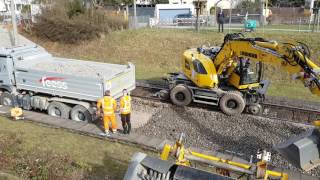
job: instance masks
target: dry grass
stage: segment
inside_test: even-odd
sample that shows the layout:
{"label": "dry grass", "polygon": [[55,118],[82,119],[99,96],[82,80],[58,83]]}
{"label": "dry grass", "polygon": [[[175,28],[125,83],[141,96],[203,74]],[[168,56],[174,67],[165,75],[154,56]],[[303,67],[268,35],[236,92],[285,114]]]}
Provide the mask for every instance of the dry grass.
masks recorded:
{"label": "dry grass", "polygon": [[[224,35],[211,31],[203,31],[200,33],[196,33],[191,30],[157,29],[142,29],[138,30],[130,30],[113,32],[97,40],[84,42],[78,45],[69,45],[65,44],[34,40],[36,41],[53,53],[58,56],[92,60],[104,62],[119,63],[123,64],[129,61],[133,62],[137,66],[137,79],[159,79],[164,76],[169,72],[179,71],[179,65],[182,52],[189,47],[195,47],[209,43],[212,45],[221,45]],[[307,100],[312,100],[316,97],[310,95],[308,91],[300,85],[296,86],[295,82],[291,81],[287,74],[276,68],[268,67],[266,78],[272,80],[273,85],[270,90],[269,95],[284,96],[303,99],[307,96]],[[264,37],[268,39],[272,39],[283,42],[291,41],[295,40],[304,42],[310,46],[312,53],[312,57],[319,65],[320,49],[320,38],[319,34],[273,32],[271,33],[252,33],[247,35],[254,37]],[[286,91],[278,91],[283,88]]]}
{"label": "dry grass", "polygon": [[127,23],[124,18],[122,14],[115,14],[105,10],[99,9],[91,9],[87,10],[81,5],[81,1],[77,0],[71,1],[58,1],[51,6],[43,9],[42,10],[43,13],[37,17],[37,22],[33,24],[32,33],[38,36],[37,37],[55,42],[60,42],[70,44],[74,44],[82,41],[91,40],[98,38],[103,34],[113,31],[122,29],[127,28]]}

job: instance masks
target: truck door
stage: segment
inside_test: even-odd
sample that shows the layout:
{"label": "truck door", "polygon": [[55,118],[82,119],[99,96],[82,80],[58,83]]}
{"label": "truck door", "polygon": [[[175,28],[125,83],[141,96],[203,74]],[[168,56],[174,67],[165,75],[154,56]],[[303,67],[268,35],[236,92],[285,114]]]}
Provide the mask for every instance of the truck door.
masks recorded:
{"label": "truck door", "polygon": [[10,86],[14,84],[13,69],[13,62],[11,58],[3,56],[0,56],[0,86],[3,85],[5,85]]}

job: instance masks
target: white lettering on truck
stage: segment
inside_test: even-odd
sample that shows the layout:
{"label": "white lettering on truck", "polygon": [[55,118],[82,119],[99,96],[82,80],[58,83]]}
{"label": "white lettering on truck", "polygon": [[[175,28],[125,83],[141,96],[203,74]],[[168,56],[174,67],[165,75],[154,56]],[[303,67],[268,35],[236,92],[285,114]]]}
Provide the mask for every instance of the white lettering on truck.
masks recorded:
{"label": "white lettering on truck", "polygon": [[64,79],[65,78],[51,77],[43,77],[39,80],[43,87],[53,88],[62,89],[68,89],[68,87],[67,83],[63,81]]}

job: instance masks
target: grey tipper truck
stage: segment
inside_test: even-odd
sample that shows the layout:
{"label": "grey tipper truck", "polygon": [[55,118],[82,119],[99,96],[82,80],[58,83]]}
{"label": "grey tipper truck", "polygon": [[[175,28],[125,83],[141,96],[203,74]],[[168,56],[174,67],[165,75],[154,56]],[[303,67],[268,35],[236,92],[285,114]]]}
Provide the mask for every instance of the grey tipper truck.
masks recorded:
{"label": "grey tipper truck", "polygon": [[34,46],[25,46],[13,48],[0,48],[0,103],[3,105],[18,105],[24,109],[29,110],[45,110],[49,115],[64,118],[68,118],[78,121],[89,121],[94,120],[96,101],[103,96],[104,91],[108,89],[111,91],[111,95],[115,98],[120,98],[123,89],[130,91],[135,88],[135,68],[133,64],[123,65],[111,64],[62,58],[53,57],[41,47],[33,45]]}

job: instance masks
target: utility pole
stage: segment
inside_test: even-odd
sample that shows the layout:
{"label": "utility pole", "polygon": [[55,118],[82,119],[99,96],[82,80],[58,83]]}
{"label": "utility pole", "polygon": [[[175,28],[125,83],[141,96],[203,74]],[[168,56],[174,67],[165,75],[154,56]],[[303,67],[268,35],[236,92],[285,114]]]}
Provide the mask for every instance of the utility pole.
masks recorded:
{"label": "utility pole", "polygon": [[134,16],[134,29],[137,29],[137,17],[136,4],[136,0],[133,0]]}
{"label": "utility pole", "polygon": [[10,9],[11,7],[11,17],[13,29],[13,32],[12,35],[13,36],[12,40],[13,38],[12,42],[12,46],[16,46],[18,45],[18,41],[17,26],[16,18],[15,9],[15,5],[14,0],[11,0]]}
{"label": "utility pole", "polygon": [[318,14],[317,27],[317,32],[319,32],[319,28],[320,20],[320,9],[318,9]]}
{"label": "utility pole", "polygon": [[264,0],[262,0],[260,1],[261,5],[260,3],[261,12],[260,25],[262,25],[264,27],[266,20],[266,16],[265,18],[266,12],[265,14],[266,8],[265,10],[266,6],[265,3],[267,2]]}
{"label": "utility pole", "polygon": [[196,16],[196,32],[199,32],[199,18],[200,4],[200,0],[197,1]]}
{"label": "utility pole", "polygon": [[229,31],[228,29],[229,34],[231,31],[231,27],[232,13],[233,4],[233,0],[230,0],[230,4],[229,15],[229,26],[228,24],[229,28],[228,27]]}

